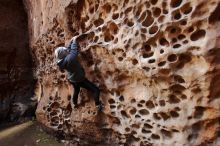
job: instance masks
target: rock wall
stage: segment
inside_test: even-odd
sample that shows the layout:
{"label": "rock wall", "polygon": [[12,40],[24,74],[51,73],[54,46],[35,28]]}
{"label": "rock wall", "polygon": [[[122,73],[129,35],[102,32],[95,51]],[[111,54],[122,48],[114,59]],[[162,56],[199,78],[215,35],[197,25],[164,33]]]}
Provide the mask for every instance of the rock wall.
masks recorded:
{"label": "rock wall", "polygon": [[[220,5],[219,0],[169,0],[165,1],[151,0],[76,0],[56,1],[42,0],[37,1],[25,0],[29,13],[29,23],[32,48],[36,58],[38,83],[36,90],[39,102],[36,114],[39,121],[47,127],[67,137],[78,137],[80,145],[152,145],[156,146],[185,145],[220,145],[220,86],[220,70],[219,66],[220,44]],[[72,110],[71,101],[72,88],[66,79],[65,73],[59,71],[54,62],[53,50],[57,47],[67,44],[73,36],[78,36],[80,40],[80,52],[79,59],[82,63],[86,71],[87,77],[99,86],[102,91],[101,98],[105,105],[104,113],[97,113],[91,94],[83,89],[80,94],[80,108]]]}
{"label": "rock wall", "polygon": [[[29,47],[28,22],[27,14],[26,14],[22,0],[0,0],[0,19],[1,17],[0,26],[0,87],[0,123],[4,120],[8,119],[13,120],[17,120],[20,116],[29,115],[34,115],[34,110],[30,111],[31,108],[36,107],[36,100],[35,103],[30,98],[33,97],[34,91],[34,80],[32,74],[32,60]],[[28,113],[25,112],[29,109]]]}

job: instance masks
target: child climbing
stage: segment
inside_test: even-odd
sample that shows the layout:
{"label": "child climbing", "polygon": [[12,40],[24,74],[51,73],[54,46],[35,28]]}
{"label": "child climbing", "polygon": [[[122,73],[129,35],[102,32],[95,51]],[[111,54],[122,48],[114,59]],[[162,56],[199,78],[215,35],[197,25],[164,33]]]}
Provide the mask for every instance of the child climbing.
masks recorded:
{"label": "child climbing", "polygon": [[80,90],[80,87],[82,87],[92,92],[94,97],[95,103],[98,111],[102,111],[103,107],[103,105],[100,100],[99,97],[100,93],[100,89],[93,83],[86,78],[85,76],[85,72],[83,68],[77,59],[78,51],[78,44],[75,38],[73,38],[67,48],[65,47],[59,47],[55,49],[55,53],[56,61],[57,64],[61,70],[66,70],[67,72],[68,81],[72,84],[74,88],[74,92],[72,98],[73,103],[74,107],[72,108],[76,108],[77,106],[78,95]]}

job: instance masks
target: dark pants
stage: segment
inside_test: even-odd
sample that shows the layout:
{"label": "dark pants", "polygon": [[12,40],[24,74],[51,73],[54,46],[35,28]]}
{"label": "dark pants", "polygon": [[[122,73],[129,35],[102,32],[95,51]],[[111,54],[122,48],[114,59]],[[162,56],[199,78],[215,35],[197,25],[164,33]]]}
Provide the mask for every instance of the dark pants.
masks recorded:
{"label": "dark pants", "polygon": [[91,82],[87,79],[86,79],[81,82],[70,82],[73,86],[74,87],[73,102],[76,106],[78,98],[78,95],[80,91],[80,87],[82,87],[92,92],[93,93],[94,101],[95,99],[95,104],[98,105],[100,104],[99,98],[100,92],[99,88],[93,83]]}

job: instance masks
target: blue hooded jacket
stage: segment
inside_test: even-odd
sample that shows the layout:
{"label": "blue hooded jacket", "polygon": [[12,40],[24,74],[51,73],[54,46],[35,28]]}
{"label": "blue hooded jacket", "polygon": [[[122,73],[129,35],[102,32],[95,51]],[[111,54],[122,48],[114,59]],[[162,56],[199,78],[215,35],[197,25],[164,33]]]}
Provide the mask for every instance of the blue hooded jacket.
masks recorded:
{"label": "blue hooded jacket", "polygon": [[72,42],[71,42],[67,48],[68,48],[69,52],[69,54],[63,59],[58,62],[57,63],[57,64],[61,70],[66,70],[67,72],[67,77],[70,82],[79,82],[84,80],[85,78],[85,72],[83,68],[79,62],[78,62],[77,58],[78,54],[78,49],[77,51],[78,46],[76,42],[74,41]]}

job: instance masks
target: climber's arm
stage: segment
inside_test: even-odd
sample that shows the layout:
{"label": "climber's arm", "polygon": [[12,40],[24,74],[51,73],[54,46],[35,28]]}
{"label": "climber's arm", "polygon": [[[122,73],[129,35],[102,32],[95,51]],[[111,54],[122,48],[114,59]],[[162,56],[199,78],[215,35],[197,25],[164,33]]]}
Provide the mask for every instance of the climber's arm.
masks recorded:
{"label": "climber's arm", "polygon": [[69,49],[69,53],[65,59],[67,62],[70,62],[76,59],[78,54],[78,46],[76,41],[74,40],[72,40],[67,48]]}

